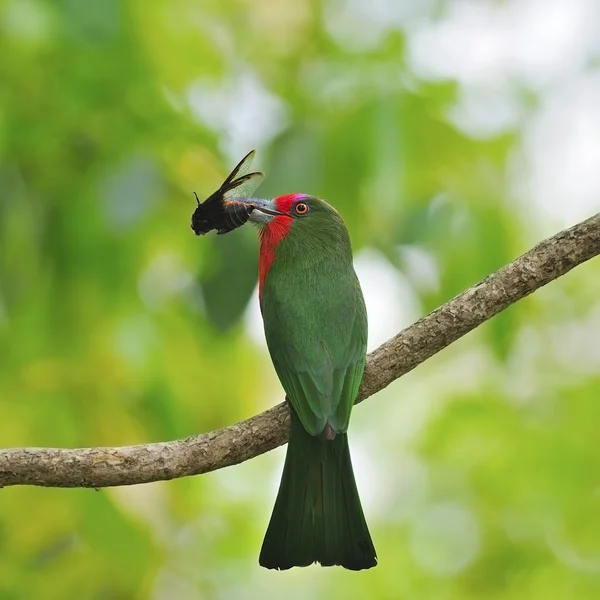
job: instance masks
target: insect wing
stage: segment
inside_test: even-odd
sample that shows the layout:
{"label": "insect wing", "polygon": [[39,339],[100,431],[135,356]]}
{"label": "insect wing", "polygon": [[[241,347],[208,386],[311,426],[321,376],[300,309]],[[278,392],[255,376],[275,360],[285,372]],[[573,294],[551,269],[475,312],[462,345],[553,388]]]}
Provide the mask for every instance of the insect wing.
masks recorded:
{"label": "insect wing", "polygon": [[248,219],[254,207],[240,202],[251,195],[262,182],[264,175],[259,172],[249,172],[255,153],[254,149],[240,161],[217,191],[211,194],[202,204],[196,194],[197,207],[192,216],[192,229],[198,235],[202,235],[213,229],[217,229],[218,234],[224,234],[243,225]]}
{"label": "insect wing", "polygon": [[230,187],[234,180],[243,178],[247,174],[250,172],[251,167],[255,154],[255,150],[251,150],[236,166],[231,172],[225,180],[221,187],[221,190],[224,190]]}
{"label": "insect wing", "polygon": [[223,191],[223,199],[225,202],[229,202],[239,197],[240,199],[250,197],[264,179],[264,175],[259,172],[253,172],[238,178],[230,183],[229,187]]}

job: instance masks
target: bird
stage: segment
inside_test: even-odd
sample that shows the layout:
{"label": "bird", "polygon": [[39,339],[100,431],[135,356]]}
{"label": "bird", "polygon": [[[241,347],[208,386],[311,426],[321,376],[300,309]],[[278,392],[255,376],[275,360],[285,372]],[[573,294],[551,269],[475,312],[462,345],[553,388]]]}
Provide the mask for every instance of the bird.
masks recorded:
{"label": "bird", "polygon": [[377,555],[364,515],[352,467],[347,432],[351,413],[365,368],[368,327],[364,297],[354,268],[349,233],[339,212],[324,200],[307,194],[294,193],[272,198],[244,198],[241,202],[253,207],[248,219],[259,229],[259,299],[268,350],[290,407],[289,441],[280,486],[259,556],[259,564],[269,569],[283,570],[318,563],[324,566],[338,566],[357,571],[377,566]]}

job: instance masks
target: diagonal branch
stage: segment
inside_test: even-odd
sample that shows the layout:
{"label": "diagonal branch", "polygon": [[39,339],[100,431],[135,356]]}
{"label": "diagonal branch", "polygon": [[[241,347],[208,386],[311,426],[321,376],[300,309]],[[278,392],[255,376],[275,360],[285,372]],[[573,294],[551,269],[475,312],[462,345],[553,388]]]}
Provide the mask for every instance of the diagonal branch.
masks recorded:
{"label": "diagonal branch", "polygon": [[[239,463],[286,443],[289,419],[287,404],[283,403],[256,416],[229,427],[175,441],[120,447],[103,447],[78,449],[22,448],[0,450],[0,486],[27,485],[62,487],[102,487],[137,484],[201,474]],[[377,392],[430,357],[509,306],[600,253],[600,212],[590,218],[545,240],[526,253],[405,329],[369,355],[357,403]]]}

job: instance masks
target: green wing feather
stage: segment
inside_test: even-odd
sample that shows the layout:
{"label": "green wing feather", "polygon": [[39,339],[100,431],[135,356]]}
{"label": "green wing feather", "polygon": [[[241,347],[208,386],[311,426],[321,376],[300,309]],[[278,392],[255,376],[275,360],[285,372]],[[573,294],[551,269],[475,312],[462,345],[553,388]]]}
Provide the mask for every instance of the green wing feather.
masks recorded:
{"label": "green wing feather", "polygon": [[306,294],[291,286],[265,287],[261,301],[267,341],[275,369],[290,401],[307,431],[313,435],[321,433],[328,422],[337,433],[346,431],[353,406],[364,370],[367,339],[367,320],[363,297],[356,275],[351,268],[328,273],[319,282],[309,277],[306,283],[319,290],[319,294]]}

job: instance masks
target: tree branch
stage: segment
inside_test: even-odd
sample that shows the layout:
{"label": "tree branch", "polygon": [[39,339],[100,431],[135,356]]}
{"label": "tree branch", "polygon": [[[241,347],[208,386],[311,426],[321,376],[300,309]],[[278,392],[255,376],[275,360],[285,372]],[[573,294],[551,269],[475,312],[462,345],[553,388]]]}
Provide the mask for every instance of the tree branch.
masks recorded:
{"label": "tree branch", "polygon": [[[120,447],[103,447],[78,449],[22,448],[0,450],[0,486],[29,485],[60,487],[102,487],[137,484],[201,474],[239,463],[275,448],[287,441],[289,416],[287,405],[283,403],[256,416],[229,427],[175,441]],[[405,329],[369,355],[357,403],[374,394],[436,353],[509,306],[600,253],[600,213],[543,241],[531,250]]]}

